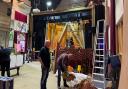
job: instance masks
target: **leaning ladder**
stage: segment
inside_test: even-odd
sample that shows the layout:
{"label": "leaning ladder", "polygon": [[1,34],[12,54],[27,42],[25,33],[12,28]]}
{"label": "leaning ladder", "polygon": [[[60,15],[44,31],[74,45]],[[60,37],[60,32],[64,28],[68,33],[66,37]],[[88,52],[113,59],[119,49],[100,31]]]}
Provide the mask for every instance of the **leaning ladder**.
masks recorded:
{"label": "leaning ladder", "polygon": [[[94,54],[94,58],[93,69],[92,76],[93,80],[92,80],[96,88],[97,87],[99,89],[105,89],[105,32],[103,31],[102,33],[99,33],[99,24],[102,22],[104,22],[104,20],[101,20],[97,21],[96,38],[95,36]],[[104,31],[104,26],[103,25],[103,29]]]}

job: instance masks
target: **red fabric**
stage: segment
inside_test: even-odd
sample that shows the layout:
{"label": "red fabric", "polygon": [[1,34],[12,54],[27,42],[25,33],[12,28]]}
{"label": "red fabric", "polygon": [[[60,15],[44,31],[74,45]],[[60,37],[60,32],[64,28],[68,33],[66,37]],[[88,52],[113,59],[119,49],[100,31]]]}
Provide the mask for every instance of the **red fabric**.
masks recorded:
{"label": "red fabric", "polygon": [[109,31],[108,26],[105,33],[106,38],[105,36],[105,50],[107,53],[109,49],[108,46],[109,39],[108,38],[108,29]]}
{"label": "red fabric", "polygon": [[27,23],[27,16],[17,11],[15,11],[15,20],[21,21],[22,22]]}

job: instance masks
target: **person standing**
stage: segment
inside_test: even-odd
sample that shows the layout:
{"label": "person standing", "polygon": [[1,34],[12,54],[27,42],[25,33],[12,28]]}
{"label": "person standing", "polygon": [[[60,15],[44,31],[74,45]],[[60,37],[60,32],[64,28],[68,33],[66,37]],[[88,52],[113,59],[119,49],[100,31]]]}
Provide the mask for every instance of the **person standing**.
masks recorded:
{"label": "person standing", "polygon": [[41,48],[39,55],[39,60],[41,64],[42,73],[41,82],[40,87],[41,85],[41,89],[48,89],[46,87],[48,75],[49,75],[50,61],[50,54],[49,49],[51,44],[49,40],[46,40],[44,45],[45,46]]}
{"label": "person standing", "polygon": [[3,48],[1,45],[0,50],[0,57],[1,61],[0,59],[1,71],[1,76],[5,76],[5,70],[7,72],[7,76],[10,77],[10,59],[11,49],[9,48]]}

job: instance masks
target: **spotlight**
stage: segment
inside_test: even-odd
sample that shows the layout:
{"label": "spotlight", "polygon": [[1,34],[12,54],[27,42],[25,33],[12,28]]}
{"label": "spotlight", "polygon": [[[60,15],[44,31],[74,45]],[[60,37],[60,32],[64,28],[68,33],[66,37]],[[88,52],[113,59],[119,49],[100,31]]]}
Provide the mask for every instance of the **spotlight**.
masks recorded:
{"label": "spotlight", "polygon": [[50,7],[52,4],[52,2],[51,1],[47,1],[46,5],[48,6],[46,7]]}

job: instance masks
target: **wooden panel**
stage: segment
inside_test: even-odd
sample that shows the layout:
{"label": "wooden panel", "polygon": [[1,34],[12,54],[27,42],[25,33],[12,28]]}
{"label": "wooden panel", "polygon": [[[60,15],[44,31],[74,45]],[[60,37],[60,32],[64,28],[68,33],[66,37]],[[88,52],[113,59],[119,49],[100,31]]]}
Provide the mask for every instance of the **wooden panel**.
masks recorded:
{"label": "wooden panel", "polygon": [[7,8],[10,8],[11,6],[12,5],[2,2],[0,2],[0,28],[9,28],[10,26],[10,21],[11,17],[9,16],[7,16]]}
{"label": "wooden panel", "polygon": [[122,52],[123,52],[121,63],[121,70],[120,77],[119,88],[117,89],[121,89],[128,88],[128,0],[124,0],[124,6],[123,21],[123,31],[122,29],[123,33],[123,48]]}

